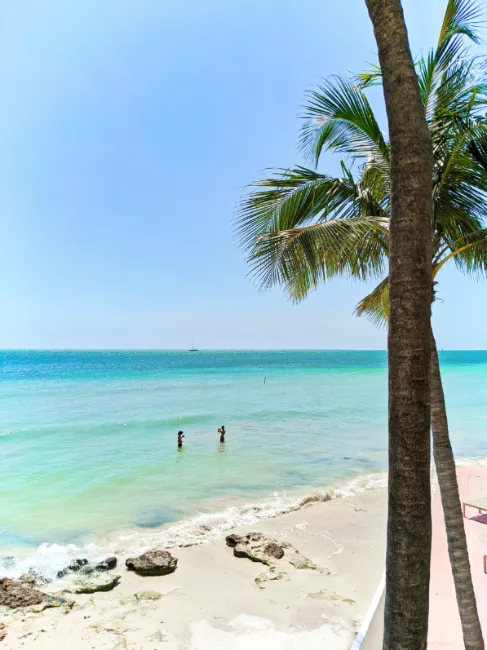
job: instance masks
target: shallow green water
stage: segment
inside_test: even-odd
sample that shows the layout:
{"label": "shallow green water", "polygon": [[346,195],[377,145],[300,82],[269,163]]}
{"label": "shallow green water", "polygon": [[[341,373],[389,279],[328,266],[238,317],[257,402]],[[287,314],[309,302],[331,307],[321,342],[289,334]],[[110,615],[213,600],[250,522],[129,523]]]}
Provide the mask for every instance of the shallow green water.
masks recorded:
{"label": "shallow green water", "polygon": [[[36,546],[44,542],[73,543],[93,535],[136,527],[142,530],[190,517],[241,497],[250,502],[277,493],[325,486],[386,467],[386,357],[384,352],[320,351],[244,352],[0,352],[1,405],[0,416],[0,451],[3,465],[0,486],[0,546]],[[448,352],[441,355],[453,439],[458,456],[487,456],[487,352]],[[226,445],[220,446],[216,428],[225,423],[228,432]],[[176,433],[183,428],[187,436],[182,452],[177,450]]]}

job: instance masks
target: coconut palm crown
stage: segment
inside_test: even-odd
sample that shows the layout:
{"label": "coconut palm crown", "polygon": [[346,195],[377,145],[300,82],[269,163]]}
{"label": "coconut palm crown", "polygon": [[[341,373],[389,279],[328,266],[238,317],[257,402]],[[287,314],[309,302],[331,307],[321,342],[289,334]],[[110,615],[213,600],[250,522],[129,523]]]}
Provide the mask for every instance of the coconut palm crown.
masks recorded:
{"label": "coconut palm crown", "polygon": [[[380,68],[374,68],[371,72],[355,77],[333,77],[308,95],[300,138],[301,149],[314,168],[301,166],[275,170],[269,178],[253,183],[251,192],[242,200],[237,213],[236,230],[240,244],[247,250],[252,273],[263,290],[279,284],[292,300],[301,300],[314,288],[336,276],[348,276],[363,280],[380,279],[376,288],[357,305],[356,314],[369,316],[375,323],[385,323],[388,310],[388,285],[387,270],[390,206],[390,148],[367,96],[371,86],[381,84]],[[437,45],[424,57],[417,61],[417,71],[422,99],[433,145],[434,163],[433,194],[434,212],[433,235],[433,281],[444,265],[451,260],[463,272],[484,275],[487,271],[487,121],[484,117],[487,110],[487,64],[484,58],[472,56],[469,47],[478,42],[479,6],[471,0],[449,0]],[[329,151],[342,155],[341,176],[335,177],[316,171],[323,151]]]}

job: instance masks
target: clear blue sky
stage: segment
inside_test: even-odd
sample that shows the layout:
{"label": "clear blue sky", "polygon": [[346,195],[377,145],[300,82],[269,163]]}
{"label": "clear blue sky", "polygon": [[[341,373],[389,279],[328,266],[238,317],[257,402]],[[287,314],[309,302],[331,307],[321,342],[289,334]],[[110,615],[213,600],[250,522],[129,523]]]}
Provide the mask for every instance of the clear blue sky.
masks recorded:
{"label": "clear blue sky", "polygon": [[[364,293],[365,286],[344,281],[330,283],[299,306],[291,306],[278,291],[261,295],[246,277],[246,265],[232,237],[232,212],[244,185],[261,176],[264,168],[300,162],[296,147],[299,108],[305,91],[330,74],[360,71],[375,59],[375,45],[363,0],[353,2],[248,0],[83,0],[18,0],[0,5],[0,77],[3,81],[0,108],[0,213],[1,217],[0,292],[0,347],[73,348],[187,348],[194,332],[198,346],[206,348],[384,348],[386,335],[352,314],[354,305]],[[487,287],[445,271],[435,318],[440,348],[486,348]],[[446,0],[404,0],[414,53],[426,49],[436,36]],[[327,158],[322,169],[336,170],[336,162]]]}

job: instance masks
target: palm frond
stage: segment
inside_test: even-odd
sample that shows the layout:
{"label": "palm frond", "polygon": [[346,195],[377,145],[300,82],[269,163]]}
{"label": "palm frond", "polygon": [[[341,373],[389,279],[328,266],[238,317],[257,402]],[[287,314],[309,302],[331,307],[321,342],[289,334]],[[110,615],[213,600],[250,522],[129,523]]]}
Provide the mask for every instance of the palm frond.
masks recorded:
{"label": "palm frond", "polygon": [[388,278],[386,276],[372,292],[358,303],[354,313],[358,316],[366,316],[375,326],[382,327],[387,324],[389,313],[389,291]]}
{"label": "palm frond", "polygon": [[388,190],[376,182],[376,195],[371,187],[368,191],[355,181],[350,170],[342,162],[343,178],[329,177],[303,167],[298,166],[288,170],[275,170],[274,176],[255,182],[250,188],[256,188],[243,198],[238,209],[235,227],[237,238],[241,247],[245,249],[252,249],[257,238],[266,233],[288,230],[308,224],[313,220],[319,222],[330,217],[342,219],[364,215],[384,215],[388,200]]}
{"label": "palm frond", "polygon": [[366,95],[353,80],[336,77],[320,85],[319,90],[309,93],[304,115],[305,121],[301,131],[300,146],[307,157],[316,165],[324,149],[331,149],[338,153],[345,154],[355,159],[362,158],[389,159],[389,149]]}
{"label": "palm frond", "polygon": [[295,167],[288,170],[275,170],[274,175],[251,184],[252,192],[243,198],[238,209],[235,230],[240,246],[245,249],[253,247],[257,238],[268,232],[291,229],[307,223],[314,218],[320,219],[335,211],[343,217],[354,216],[356,208],[355,202],[356,194],[355,184],[346,178],[332,178],[302,167]]}
{"label": "palm frond", "polygon": [[371,65],[369,71],[362,73],[358,75],[358,85],[360,89],[365,89],[371,87],[378,86],[382,85],[382,71],[379,64]]}
{"label": "palm frond", "polygon": [[443,22],[440,31],[437,48],[439,49],[451,46],[453,40],[458,36],[465,36],[475,43],[479,44],[480,40],[478,31],[482,24],[482,20],[483,10],[481,4],[478,0],[449,0],[446,9]]}
{"label": "palm frond", "polygon": [[477,122],[475,130],[473,132],[469,141],[468,148],[469,152],[472,157],[481,167],[487,174],[487,123],[482,120],[482,121]]}
{"label": "palm frond", "polygon": [[459,270],[470,275],[486,278],[487,274],[487,228],[481,228],[458,239],[452,244],[445,245],[434,261],[433,270],[433,277],[435,277],[442,267],[452,259]]}
{"label": "palm frond", "polygon": [[[436,104],[441,104],[441,96],[458,73],[453,70],[472,60],[468,50],[469,43],[479,43],[478,29],[481,25],[482,8],[477,0],[449,0],[447,6],[436,47],[429,51],[428,55],[418,62],[418,78],[421,94],[427,117],[431,117],[437,108]],[[444,86],[443,91],[440,86]]]}
{"label": "palm frond", "polygon": [[285,231],[269,232],[258,239],[250,257],[251,272],[260,287],[265,290],[275,285],[281,285],[289,296],[295,300],[303,299],[311,289],[333,277],[344,275],[364,280],[382,274],[388,251],[388,219],[383,217],[352,217],[347,219],[332,219],[305,227]]}

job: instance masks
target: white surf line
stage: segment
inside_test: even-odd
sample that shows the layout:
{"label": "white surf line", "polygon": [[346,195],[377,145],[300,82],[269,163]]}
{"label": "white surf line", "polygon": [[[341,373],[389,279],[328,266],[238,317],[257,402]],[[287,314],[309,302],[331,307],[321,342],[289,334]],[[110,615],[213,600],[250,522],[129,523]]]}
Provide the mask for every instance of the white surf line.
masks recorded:
{"label": "white surf line", "polygon": [[364,620],[355,638],[350,650],[360,650],[364,641],[374,615],[381,599],[385,586],[385,572],[384,572],[379,583]]}

